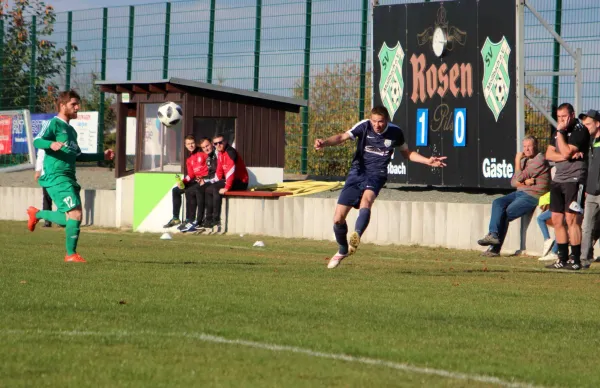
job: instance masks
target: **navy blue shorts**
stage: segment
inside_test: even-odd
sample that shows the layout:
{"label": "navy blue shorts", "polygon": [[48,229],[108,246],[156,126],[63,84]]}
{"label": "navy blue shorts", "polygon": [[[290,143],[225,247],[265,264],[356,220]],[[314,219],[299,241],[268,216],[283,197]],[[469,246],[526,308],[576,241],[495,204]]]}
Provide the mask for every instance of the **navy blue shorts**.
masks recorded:
{"label": "navy blue shorts", "polygon": [[387,180],[387,176],[378,176],[355,173],[350,173],[347,178],[343,189],[338,199],[338,204],[346,206],[350,206],[355,208],[359,208],[362,196],[365,190],[372,190],[375,194],[377,196]]}

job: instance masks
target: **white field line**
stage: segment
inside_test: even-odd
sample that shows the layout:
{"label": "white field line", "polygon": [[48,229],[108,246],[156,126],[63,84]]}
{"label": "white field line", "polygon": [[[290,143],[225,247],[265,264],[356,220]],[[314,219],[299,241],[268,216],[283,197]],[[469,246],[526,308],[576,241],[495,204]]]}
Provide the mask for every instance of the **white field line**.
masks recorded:
{"label": "white field line", "polygon": [[267,350],[275,352],[283,352],[301,354],[313,357],[336,360],[382,367],[419,374],[438,376],[451,379],[481,382],[506,387],[522,388],[527,387],[539,387],[531,384],[513,381],[507,381],[491,376],[461,373],[438,369],[414,366],[409,364],[393,362],[384,360],[340,354],[319,352],[308,349],[296,347],[236,339],[232,339],[200,333],[165,333],[146,331],[135,332],[121,331],[96,332],[92,331],[55,331],[33,330],[0,330],[0,335],[27,335],[84,337],[91,336],[108,337],[106,336],[123,337],[145,336],[183,338],[188,338],[206,342],[233,345]]}

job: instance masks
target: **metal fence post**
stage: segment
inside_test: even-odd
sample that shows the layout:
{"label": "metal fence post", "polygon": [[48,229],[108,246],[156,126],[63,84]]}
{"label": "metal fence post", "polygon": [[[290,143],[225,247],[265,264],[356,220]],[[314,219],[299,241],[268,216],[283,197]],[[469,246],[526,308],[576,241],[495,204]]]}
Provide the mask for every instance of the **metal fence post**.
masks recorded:
{"label": "metal fence post", "polygon": [[[552,104],[551,111],[554,118],[556,118],[556,110],[558,106],[559,82],[559,76],[554,74],[552,81]],[[561,33],[562,21],[562,0],[556,0],[555,21],[555,30],[558,35],[562,34]],[[553,72],[558,72],[560,69],[560,43],[556,40],[554,40],[553,55]]]}
{"label": "metal fence post", "polygon": [[170,33],[171,9],[171,3],[167,1],[166,6],[165,29],[164,43],[163,60],[163,79],[168,79],[169,55]]}
{"label": "metal fence post", "polygon": [[254,64],[254,91],[259,91],[260,60],[260,52],[261,28],[262,0],[257,0],[256,5],[256,13],[255,36]]}
{"label": "metal fence post", "polygon": [[515,146],[518,150],[526,132],[525,124],[525,105],[526,101],[525,80],[525,57],[524,53],[525,41],[525,25],[524,21],[525,7],[525,0],[516,0],[516,30],[515,34],[516,42],[516,103],[517,106],[516,111],[516,142]]}
{"label": "metal fence post", "polygon": [[134,34],[135,12],[135,7],[130,5],[129,10],[129,22],[128,45],[127,69],[127,79],[128,81],[132,79],[132,62],[133,52]]}
{"label": "metal fence post", "polygon": [[35,113],[36,97],[35,87],[36,75],[36,48],[37,44],[36,29],[37,23],[36,16],[32,16],[31,30],[30,34],[31,38],[31,48],[30,69],[29,92],[29,110],[31,113]]}
{"label": "metal fence post", "polygon": [[[304,61],[303,88],[303,99],[307,100],[309,99],[310,77],[310,61],[311,39],[312,6],[312,0],[306,0],[306,15],[305,38]],[[309,107],[302,107],[301,121],[302,119],[302,139],[301,162],[301,173],[306,175],[308,168],[307,169],[308,156],[308,137],[309,115]]]}
{"label": "metal fence post", "polygon": [[360,82],[358,116],[358,121],[362,120],[365,116],[365,101],[366,85],[366,81],[367,41],[367,30],[368,16],[369,0],[363,0],[362,15],[362,21],[361,44],[360,50],[361,54],[360,63]]}
{"label": "metal fence post", "polygon": [[583,88],[582,81],[583,76],[582,71],[582,48],[576,48],[575,69],[575,99],[574,108],[577,116],[581,112],[583,108],[582,99]]}
{"label": "metal fence post", "polygon": [[68,13],[67,28],[67,32],[66,55],[66,71],[65,90],[70,90],[71,84],[72,59],[72,12],[70,10]]}
{"label": "metal fence post", "polygon": [[[103,147],[105,126],[105,93],[100,91],[99,102],[99,122],[97,143],[97,152],[100,153],[104,151]],[[106,74],[107,50],[108,21],[108,8],[103,8],[103,26],[101,68],[101,72],[100,76],[101,80],[105,80]]]}
{"label": "metal fence post", "polygon": [[210,9],[209,34],[208,52],[207,65],[207,83],[212,83],[213,71],[213,61],[214,41],[215,19],[215,0],[211,0]]}

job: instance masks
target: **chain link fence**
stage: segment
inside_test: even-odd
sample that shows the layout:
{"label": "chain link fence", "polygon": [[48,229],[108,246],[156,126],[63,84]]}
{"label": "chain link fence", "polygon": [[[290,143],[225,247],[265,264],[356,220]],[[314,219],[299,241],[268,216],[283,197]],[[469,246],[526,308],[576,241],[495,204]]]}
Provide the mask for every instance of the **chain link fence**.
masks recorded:
{"label": "chain link fence", "polygon": [[[244,0],[228,1],[202,0],[95,9],[56,14],[50,34],[47,28],[49,22],[40,14],[26,36],[32,43],[25,52],[24,71],[17,76],[5,65],[14,54],[10,46],[10,14],[3,18],[0,61],[3,65],[0,87],[0,110],[28,107],[33,112],[52,110],[50,83],[61,89],[72,87],[87,96],[92,95],[94,79],[117,81],[131,80],[150,81],[176,77],[283,96],[309,99],[310,105],[298,115],[287,115],[285,172],[327,176],[345,175],[353,150],[351,146],[331,148],[316,154],[311,147],[314,139],[345,131],[355,122],[366,117],[372,98],[371,78],[372,70],[371,26],[372,0]],[[600,108],[598,59],[600,52],[597,43],[600,33],[600,4],[595,0],[528,0],[569,44],[583,49],[583,109]],[[531,14],[526,10],[525,55],[527,70],[573,70],[573,61]],[[574,101],[574,77],[547,77],[526,77],[526,88],[549,110],[558,103]],[[549,137],[549,127],[546,120],[531,105],[526,104],[526,130],[544,140]],[[46,41],[60,53],[53,58],[61,64],[58,72],[40,78],[50,61],[42,55],[41,39]],[[104,121],[106,107],[114,101],[114,97],[99,92],[100,132],[112,129]],[[419,1],[379,0],[380,5],[415,3]],[[0,165],[15,161],[0,154]],[[8,91],[19,88],[19,99]]]}

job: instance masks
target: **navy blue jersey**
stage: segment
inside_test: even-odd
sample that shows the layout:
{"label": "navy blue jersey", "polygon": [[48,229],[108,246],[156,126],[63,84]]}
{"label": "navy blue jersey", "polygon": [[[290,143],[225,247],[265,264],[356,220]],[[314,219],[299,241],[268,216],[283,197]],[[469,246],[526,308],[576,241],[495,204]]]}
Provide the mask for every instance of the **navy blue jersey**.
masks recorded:
{"label": "navy blue jersey", "polygon": [[356,140],[357,146],[352,163],[351,169],[370,174],[379,175],[387,175],[387,167],[390,162],[395,147],[399,147],[400,151],[408,149],[401,129],[393,123],[388,123],[386,129],[381,133],[376,133],[373,129],[370,120],[366,119],[358,123],[351,129],[347,132],[353,140]]}

